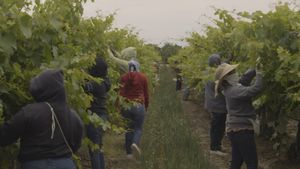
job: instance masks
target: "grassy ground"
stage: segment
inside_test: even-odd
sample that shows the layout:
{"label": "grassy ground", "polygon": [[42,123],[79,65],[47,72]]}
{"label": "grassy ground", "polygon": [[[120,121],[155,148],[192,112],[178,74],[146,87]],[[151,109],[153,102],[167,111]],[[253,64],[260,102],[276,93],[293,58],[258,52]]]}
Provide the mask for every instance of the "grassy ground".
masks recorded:
{"label": "grassy ground", "polygon": [[[180,94],[175,91],[175,82],[171,80],[173,76],[169,69],[163,68],[161,74],[160,81],[160,85],[156,88],[155,93],[151,96],[149,109],[146,115],[144,129],[141,146],[143,153],[140,159],[136,160],[130,160],[126,158],[124,147],[124,134],[105,133],[104,144],[106,163],[106,169],[228,169],[230,158],[230,145],[227,138],[224,139],[224,145],[229,155],[223,157],[209,154],[209,124],[210,120],[209,113],[204,110],[202,105],[203,101],[181,101]],[[299,164],[292,164],[286,160],[281,160],[276,157],[275,153],[272,149],[272,144],[267,140],[263,140],[257,137],[257,146],[259,158],[260,169],[300,169]],[[89,169],[88,153],[84,153],[84,169]],[[213,168],[206,159],[207,159],[213,163]],[[243,165],[243,169],[247,168]]]}
{"label": "grassy ground", "polygon": [[190,128],[185,120],[179,96],[178,95],[175,90],[175,82],[171,80],[173,76],[171,71],[166,68],[162,68],[160,80],[160,84],[156,89],[155,93],[151,96],[149,109],[146,116],[142,138],[141,148],[142,150],[142,156],[137,160],[127,160],[123,146],[124,142],[124,135],[107,134],[105,138],[105,152],[108,169],[212,169],[202,152],[197,139],[193,136]]}
{"label": "grassy ground", "polygon": [[147,115],[146,123],[144,128],[145,132],[143,138],[142,147],[144,151],[141,161],[142,168],[147,169],[202,169],[211,168],[206,160],[197,141],[197,139],[192,136],[191,130],[187,123],[183,113],[181,102],[179,97],[175,90],[175,82],[172,81],[172,73],[169,69],[163,68],[160,79],[160,85],[157,89],[152,97],[151,102],[152,102],[150,110]]}

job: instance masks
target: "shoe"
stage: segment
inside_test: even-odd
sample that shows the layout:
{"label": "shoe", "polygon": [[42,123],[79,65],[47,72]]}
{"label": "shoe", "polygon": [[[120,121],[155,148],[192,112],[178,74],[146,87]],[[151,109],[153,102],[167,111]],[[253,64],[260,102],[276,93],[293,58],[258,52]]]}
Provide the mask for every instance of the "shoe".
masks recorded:
{"label": "shoe", "polygon": [[219,150],[210,150],[210,154],[213,154],[221,156],[225,156],[228,154]]}
{"label": "shoe", "polygon": [[131,145],[131,148],[135,157],[139,157],[141,155],[141,151],[139,147],[134,143]]}

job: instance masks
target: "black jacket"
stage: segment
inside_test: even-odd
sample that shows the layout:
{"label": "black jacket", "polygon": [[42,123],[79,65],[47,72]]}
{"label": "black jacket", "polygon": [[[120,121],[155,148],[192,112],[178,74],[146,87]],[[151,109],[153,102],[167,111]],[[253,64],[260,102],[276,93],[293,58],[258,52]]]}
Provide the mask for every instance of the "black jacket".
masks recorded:
{"label": "black jacket", "polygon": [[107,93],[110,89],[111,85],[110,81],[107,75],[107,69],[108,67],[106,63],[102,58],[98,57],[96,59],[96,64],[90,68],[89,73],[91,76],[96,77],[102,78],[103,80],[100,84],[96,82],[93,81],[86,83],[85,88],[86,92],[87,92],[93,95],[93,100],[89,109],[94,113],[95,113],[102,117],[104,114],[102,113],[106,113],[106,103]]}
{"label": "black jacket", "polygon": [[[54,110],[64,133],[73,151],[76,152],[80,146],[83,133],[83,126],[82,122],[75,112],[69,108],[66,102],[66,98],[63,75],[62,71],[58,70],[47,70],[42,73],[31,80],[30,87],[30,91],[37,103],[27,105],[20,110],[11,120],[6,122],[0,129],[0,146],[8,145],[15,142],[20,138],[20,145],[19,160],[22,162],[34,160],[38,160],[48,158],[53,158],[70,157],[71,153],[63,139],[63,138],[56,122],[54,131],[51,126],[53,125],[51,110],[45,102],[50,103]],[[54,132],[53,139],[51,138],[52,132]]]}

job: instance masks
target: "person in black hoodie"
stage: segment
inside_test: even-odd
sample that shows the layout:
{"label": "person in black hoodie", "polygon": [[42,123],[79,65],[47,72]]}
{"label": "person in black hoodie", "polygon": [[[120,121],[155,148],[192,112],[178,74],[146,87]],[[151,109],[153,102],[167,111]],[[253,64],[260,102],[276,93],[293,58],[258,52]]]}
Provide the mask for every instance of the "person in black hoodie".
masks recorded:
{"label": "person in black hoodie", "polygon": [[[89,109],[92,113],[94,113],[104,120],[105,121],[107,120],[106,99],[107,93],[110,89],[111,85],[110,81],[107,75],[107,69],[108,67],[106,63],[102,58],[98,57],[97,56],[95,65],[90,68],[89,70],[89,74],[94,77],[100,78],[104,79],[103,80],[100,84],[96,82],[92,81],[86,83],[85,88],[86,92],[91,94],[93,96],[93,100]],[[99,150],[95,150],[89,149],[91,160],[92,169],[104,169],[105,167],[104,156],[102,150],[101,151],[102,145],[102,139],[104,131],[103,130],[96,127],[92,124],[88,124],[86,127],[87,131],[87,136],[94,144],[98,144],[100,149]]]}
{"label": "person in black hoodie", "polygon": [[[30,92],[36,102],[25,106],[10,120],[4,123],[4,124],[0,129],[0,146],[5,146],[14,143],[20,138],[20,149],[18,158],[21,163],[21,169],[35,169],[48,168],[51,166],[57,169],[75,169],[75,165],[71,158],[72,152],[76,152],[81,145],[81,141],[83,134],[83,126],[82,122],[75,112],[69,108],[66,99],[66,94],[64,86],[64,78],[62,70],[50,69],[44,71],[39,75],[30,80]],[[54,111],[50,111],[52,107]]]}

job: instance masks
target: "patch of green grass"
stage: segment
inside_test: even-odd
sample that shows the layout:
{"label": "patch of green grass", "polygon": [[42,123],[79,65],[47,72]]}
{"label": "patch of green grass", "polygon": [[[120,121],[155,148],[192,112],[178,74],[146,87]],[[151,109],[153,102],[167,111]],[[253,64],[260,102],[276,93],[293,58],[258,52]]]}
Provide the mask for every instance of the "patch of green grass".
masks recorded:
{"label": "patch of green grass", "polygon": [[106,165],[106,169],[137,169],[140,161],[128,159],[126,156],[124,145],[125,140],[124,139],[124,134],[106,133],[105,137],[104,138],[104,150]]}
{"label": "patch of green grass", "polygon": [[197,141],[193,136],[190,128],[185,120],[179,97],[175,90],[175,83],[172,79],[173,75],[170,69],[164,67],[161,72],[160,83],[154,94],[150,99],[151,103],[150,109],[147,113],[142,140],[142,144],[143,154],[141,158],[141,169],[212,169],[202,152],[200,146]]}

